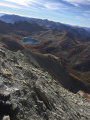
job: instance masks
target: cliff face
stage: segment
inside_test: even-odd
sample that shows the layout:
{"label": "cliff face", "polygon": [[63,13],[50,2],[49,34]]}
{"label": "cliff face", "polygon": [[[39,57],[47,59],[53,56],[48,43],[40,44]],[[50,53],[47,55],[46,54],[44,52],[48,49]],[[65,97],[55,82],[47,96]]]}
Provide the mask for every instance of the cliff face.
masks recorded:
{"label": "cliff face", "polygon": [[[90,101],[87,99],[82,98],[79,94],[80,92],[76,94],[74,94],[63,88],[46,70],[42,69],[38,61],[37,62],[37,57],[33,56],[30,52],[28,56],[24,53],[24,54],[20,52],[15,53],[8,50],[0,46],[0,113],[1,117],[0,119],[4,119],[6,117],[11,120],[89,120],[90,116]],[[7,115],[9,116],[4,116]]]}

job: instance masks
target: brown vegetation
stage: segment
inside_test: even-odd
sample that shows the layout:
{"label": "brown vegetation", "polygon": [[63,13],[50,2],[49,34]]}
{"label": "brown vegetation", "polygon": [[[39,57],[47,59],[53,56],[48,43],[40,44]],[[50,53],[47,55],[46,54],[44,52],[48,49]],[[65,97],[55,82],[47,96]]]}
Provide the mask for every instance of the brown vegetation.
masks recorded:
{"label": "brown vegetation", "polygon": [[[33,52],[45,54],[46,57],[42,58],[41,56],[39,59],[40,64],[51,73],[58,79],[62,78],[65,76],[59,73],[61,72],[55,73],[55,69],[59,69],[56,66],[56,62],[54,60],[55,64],[55,67],[53,62],[51,66],[50,64],[49,60],[52,59],[53,56],[55,56],[59,58],[59,63],[57,63],[58,66],[60,64],[66,68],[63,69],[67,69],[67,71],[72,77],[73,78],[78,81],[83,82],[83,84],[89,88],[90,88],[90,49],[90,42],[89,40],[90,38],[83,37],[83,38],[80,36],[78,37],[66,31],[55,30],[47,30],[42,28],[42,27],[35,24],[32,25],[30,23],[24,22],[19,22],[14,24],[14,30],[10,28],[12,28],[12,24],[7,24],[3,22],[0,23],[3,24],[3,29],[6,29],[5,31],[3,30],[3,34],[0,34],[0,43],[4,46],[11,50],[15,51],[27,49]],[[24,37],[27,36],[33,38],[34,38],[40,41],[40,43],[31,45],[29,44],[26,45],[21,43],[22,38]],[[77,82],[75,80],[73,85],[75,84],[81,85]],[[46,64],[50,65],[49,67],[44,67],[48,65]],[[42,60],[45,64],[43,66]],[[8,30],[8,26],[10,27]],[[29,27],[25,27],[25,26],[29,26]],[[2,30],[0,26],[1,32]],[[66,84],[68,82],[67,80]],[[21,25],[22,27],[20,27]],[[33,30],[32,28],[33,26]],[[48,55],[49,53],[49,57]],[[23,23],[23,26],[22,25]],[[31,25],[31,28],[30,26]],[[6,28],[5,27],[6,25]],[[47,58],[49,59],[46,59]],[[66,79],[65,80],[66,82]]]}

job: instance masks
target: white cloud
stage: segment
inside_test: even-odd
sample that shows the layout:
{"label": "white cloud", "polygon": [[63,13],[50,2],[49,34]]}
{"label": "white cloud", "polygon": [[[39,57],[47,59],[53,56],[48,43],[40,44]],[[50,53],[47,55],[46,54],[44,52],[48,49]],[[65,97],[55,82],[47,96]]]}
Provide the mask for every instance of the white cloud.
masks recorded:
{"label": "white cloud", "polygon": [[14,14],[13,13],[0,10],[0,13],[10,14]]}
{"label": "white cloud", "polygon": [[45,3],[45,5],[44,6],[48,9],[50,9],[53,10],[51,9],[55,10],[59,9],[59,8],[58,4],[49,3]]}
{"label": "white cloud", "polygon": [[[11,14],[11,15],[15,13],[11,12],[9,12],[2,10],[0,10],[0,14],[4,15],[5,14]],[[20,14],[19,13],[19,15],[20,15]]]}
{"label": "white cloud", "polygon": [[48,2],[44,4],[45,7],[50,10],[55,10],[68,9],[68,8],[65,4],[59,3],[52,3]]}
{"label": "white cloud", "polygon": [[45,8],[49,10],[53,10],[64,9],[68,9],[68,8],[65,4],[58,2],[51,1],[47,0],[3,0],[5,1],[16,4],[21,5],[28,7],[30,6],[37,5],[37,8],[40,8],[45,9]]}
{"label": "white cloud", "polygon": [[[0,5],[2,7],[3,5],[4,7],[15,8],[15,9],[21,9],[22,10],[38,11],[38,8],[34,7],[33,5],[28,5],[26,6],[26,4],[22,4],[22,3],[19,4],[18,1],[20,2],[19,0],[18,1],[16,0],[15,2],[14,0],[5,0],[4,1],[2,0],[2,2],[0,2]],[[13,2],[18,3],[18,4],[14,4]],[[25,0],[22,1],[25,2]],[[10,2],[10,1],[13,1],[13,2]],[[22,5],[25,5],[24,7]],[[6,3],[5,1],[7,1]],[[26,1],[27,1],[27,0]],[[30,1],[30,0],[29,0]],[[9,2],[8,2],[9,1]]]}
{"label": "white cloud", "polygon": [[29,6],[31,4],[35,3],[39,3],[40,0],[4,0],[6,1],[14,3],[25,6]]}
{"label": "white cloud", "polygon": [[0,1],[0,6],[8,7],[13,8],[23,9],[21,7],[14,5],[5,3],[1,3]]}
{"label": "white cloud", "polygon": [[68,2],[71,4],[76,5],[74,6],[85,5],[90,5],[90,0],[62,0]]}

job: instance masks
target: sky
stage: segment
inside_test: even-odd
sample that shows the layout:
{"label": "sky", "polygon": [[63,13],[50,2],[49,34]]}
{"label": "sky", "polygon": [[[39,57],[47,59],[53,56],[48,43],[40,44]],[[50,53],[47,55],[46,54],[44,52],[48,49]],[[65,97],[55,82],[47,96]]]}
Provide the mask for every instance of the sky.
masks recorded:
{"label": "sky", "polygon": [[84,27],[90,27],[90,0],[0,0],[0,13],[13,14],[24,16],[36,18],[48,19],[54,21],[63,23],[72,25],[76,25]]}

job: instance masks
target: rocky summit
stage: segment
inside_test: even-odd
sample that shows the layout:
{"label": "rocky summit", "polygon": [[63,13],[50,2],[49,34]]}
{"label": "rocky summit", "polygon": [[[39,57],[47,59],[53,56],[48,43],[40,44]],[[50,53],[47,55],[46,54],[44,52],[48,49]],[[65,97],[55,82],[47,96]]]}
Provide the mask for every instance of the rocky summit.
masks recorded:
{"label": "rocky summit", "polygon": [[31,53],[28,54],[32,56],[31,57],[27,56],[24,52],[17,51],[19,52],[13,52],[4,48],[0,45],[0,120],[90,120],[90,100],[82,97],[80,94],[82,91],[77,92],[76,94],[71,92],[68,90],[62,87],[56,79],[51,76],[46,70],[42,68],[37,65],[36,67],[36,61],[38,65],[38,63],[32,55]]}

